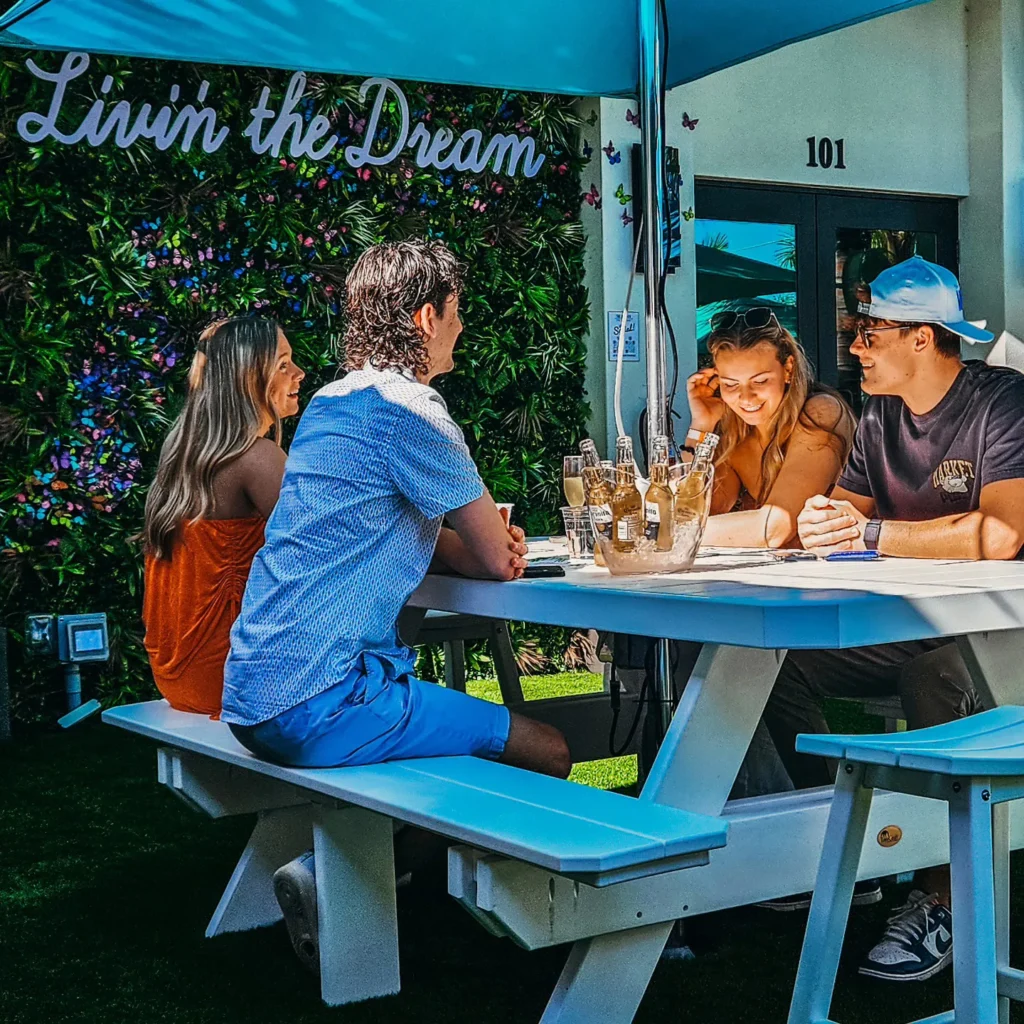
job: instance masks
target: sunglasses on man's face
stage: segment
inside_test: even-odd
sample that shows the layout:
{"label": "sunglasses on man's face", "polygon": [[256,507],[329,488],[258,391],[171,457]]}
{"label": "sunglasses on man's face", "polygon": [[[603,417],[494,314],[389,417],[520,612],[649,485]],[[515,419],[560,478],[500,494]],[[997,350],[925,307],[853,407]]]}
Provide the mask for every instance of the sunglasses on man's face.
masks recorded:
{"label": "sunglasses on man's face", "polygon": [[746,311],[736,311],[728,310],[717,313],[712,317],[710,323],[713,331],[729,331],[742,324],[746,328],[761,329],[773,324],[780,326],[775,314],[771,308],[766,306],[748,308]]}
{"label": "sunglasses on man's face", "polygon": [[863,325],[859,325],[856,332],[856,336],[866,349],[871,349],[874,335],[896,330],[902,330],[906,329],[905,325],[893,325],[889,326],[868,328]]}

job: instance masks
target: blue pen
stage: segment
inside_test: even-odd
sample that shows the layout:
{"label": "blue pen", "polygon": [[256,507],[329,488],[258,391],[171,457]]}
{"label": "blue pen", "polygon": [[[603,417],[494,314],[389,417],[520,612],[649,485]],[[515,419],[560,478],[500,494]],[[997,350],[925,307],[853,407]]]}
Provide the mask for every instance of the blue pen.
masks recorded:
{"label": "blue pen", "polygon": [[843,561],[865,561],[876,560],[881,557],[876,550],[866,550],[864,551],[841,551],[835,552],[826,556],[825,560],[838,562]]}

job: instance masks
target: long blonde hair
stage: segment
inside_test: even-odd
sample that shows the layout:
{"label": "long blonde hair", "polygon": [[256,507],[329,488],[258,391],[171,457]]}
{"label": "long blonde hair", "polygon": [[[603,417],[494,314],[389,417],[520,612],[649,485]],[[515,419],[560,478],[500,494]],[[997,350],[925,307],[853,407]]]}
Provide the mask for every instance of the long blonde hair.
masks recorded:
{"label": "long blonde hair", "polygon": [[[764,343],[772,345],[782,366],[792,359],[790,379],[781,403],[770,424],[770,440],[762,455],[760,493],[754,496],[759,506],[763,505],[777,478],[784,462],[786,446],[798,424],[808,429],[824,431],[828,436],[828,446],[834,450],[841,465],[845,463],[851,449],[855,423],[853,413],[838,392],[814,379],[804,350],[788,331],[774,320],[764,327],[725,330],[713,332],[708,341],[708,349],[714,359],[722,350],[745,351]],[[756,430],[747,424],[726,405],[719,426],[720,440],[715,459],[716,467],[726,463],[735,449]],[[830,395],[841,409],[838,418],[832,423],[816,420],[808,411],[808,400],[820,394]]]}
{"label": "long blonde hair", "polygon": [[183,408],[164,441],[155,478],[147,495],[142,540],[145,551],[159,558],[170,558],[176,532],[184,519],[197,520],[209,514],[214,506],[213,480],[219,470],[248,450],[262,433],[268,415],[273,423],[275,440],[280,444],[280,422],[268,395],[275,363],[280,328],[273,319],[257,317],[240,317],[216,322],[201,334],[188,380],[188,392]]}

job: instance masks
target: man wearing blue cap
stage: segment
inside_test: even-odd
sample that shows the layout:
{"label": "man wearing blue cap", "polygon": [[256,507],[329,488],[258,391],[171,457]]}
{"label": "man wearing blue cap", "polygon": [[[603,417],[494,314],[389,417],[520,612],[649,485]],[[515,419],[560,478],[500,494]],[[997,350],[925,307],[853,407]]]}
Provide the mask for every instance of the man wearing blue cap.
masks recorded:
{"label": "man wearing blue cap", "polygon": [[[803,547],[822,555],[845,550],[874,550],[890,556],[965,559],[1015,559],[1024,547],[1024,376],[1014,370],[961,360],[961,342],[989,342],[993,335],[964,319],[959,281],[946,269],[916,256],[879,274],[860,304],[857,337],[850,351],[861,363],[867,401],[847,465],[832,495],[811,497],[797,521]],[[840,651],[802,651],[789,654],[765,711],[765,721],[797,788],[831,784],[832,772],[824,760],[794,752],[797,733],[829,731],[819,705],[823,697],[900,695],[909,728],[924,728],[975,712],[978,700],[954,639],[945,638]],[[947,867],[919,873],[919,884],[860,968],[862,974],[897,981],[924,980],[946,967],[953,957],[948,871]]]}

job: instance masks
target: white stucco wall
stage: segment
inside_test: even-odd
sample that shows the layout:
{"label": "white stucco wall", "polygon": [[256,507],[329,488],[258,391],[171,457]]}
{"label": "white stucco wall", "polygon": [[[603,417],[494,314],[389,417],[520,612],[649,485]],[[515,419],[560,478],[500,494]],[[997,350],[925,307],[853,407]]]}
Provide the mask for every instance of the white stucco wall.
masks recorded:
{"label": "white stucco wall", "polygon": [[[1019,0],[973,0],[968,15],[969,73],[969,142],[971,193],[961,206],[961,280],[968,317],[984,317],[997,336],[1004,330],[1024,340],[1024,7]],[[976,356],[986,350],[978,345],[970,353]]]}
{"label": "white stucco wall", "polygon": [[[700,121],[694,135],[695,173],[700,176],[821,186],[965,196],[968,190],[966,17],[962,0],[937,0],[786,48],[671,91],[667,114],[670,124],[679,125],[684,110]],[[807,168],[807,136],[845,139],[847,170]]]}

